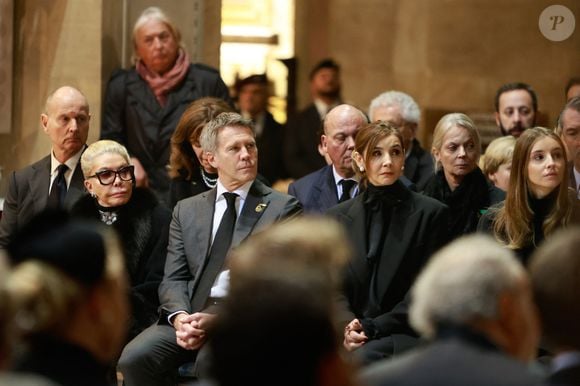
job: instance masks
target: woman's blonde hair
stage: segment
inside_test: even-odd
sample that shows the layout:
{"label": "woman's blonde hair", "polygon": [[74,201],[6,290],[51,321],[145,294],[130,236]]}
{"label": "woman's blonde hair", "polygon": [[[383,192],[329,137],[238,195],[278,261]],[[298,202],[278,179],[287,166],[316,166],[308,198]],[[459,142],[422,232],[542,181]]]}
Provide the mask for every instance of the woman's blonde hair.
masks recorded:
{"label": "woman's blonde hair", "polygon": [[119,155],[129,164],[131,163],[129,153],[125,147],[117,142],[112,140],[99,140],[88,146],[81,156],[81,166],[85,179],[89,177],[94,166],[94,159],[104,154],[115,154]]}
{"label": "woman's blonde hair", "polygon": [[[441,151],[445,134],[452,128],[457,126],[466,129],[469,133],[474,142],[477,155],[476,164],[481,153],[481,139],[477,127],[470,117],[462,113],[451,113],[442,117],[437,124],[433,133],[432,150],[432,154],[434,154],[434,150]],[[433,157],[434,160],[435,172],[439,171],[442,166],[440,161],[438,161]]]}
{"label": "woman's blonde hair", "polygon": [[[507,193],[504,206],[498,210],[493,223],[493,230],[495,238],[512,249],[524,248],[534,235],[533,223],[534,215],[529,202],[530,190],[529,186],[528,165],[532,148],[537,141],[546,137],[554,139],[565,152],[564,145],[559,137],[552,131],[542,127],[526,129],[516,142],[513,154],[512,167],[509,184],[510,188]],[[564,161],[563,180],[557,188],[557,194],[554,205],[544,220],[542,227],[544,236],[547,236],[563,225],[567,224],[572,214],[573,207],[568,192],[568,174],[567,163]]]}

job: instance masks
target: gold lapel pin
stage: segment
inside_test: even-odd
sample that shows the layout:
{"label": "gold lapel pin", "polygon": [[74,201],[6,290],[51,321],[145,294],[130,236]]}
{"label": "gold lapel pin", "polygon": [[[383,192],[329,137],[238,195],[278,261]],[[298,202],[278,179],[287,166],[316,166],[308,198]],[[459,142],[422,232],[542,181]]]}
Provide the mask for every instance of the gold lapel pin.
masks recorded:
{"label": "gold lapel pin", "polygon": [[259,213],[263,212],[267,206],[267,204],[261,203],[257,205],[255,209],[256,212]]}

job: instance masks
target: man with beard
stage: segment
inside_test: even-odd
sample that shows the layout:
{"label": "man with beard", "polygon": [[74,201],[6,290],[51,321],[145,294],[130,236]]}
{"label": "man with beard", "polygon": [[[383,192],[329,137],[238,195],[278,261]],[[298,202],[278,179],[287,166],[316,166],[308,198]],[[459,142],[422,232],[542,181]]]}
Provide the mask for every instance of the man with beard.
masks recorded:
{"label": "man with beard", "polygon": [[535,91],[526,83],[517,82],[515,83],[508,83],[501,86],[498,90],[495,97],[495,120],[503,135],[511,135],[517,138],[522,134],[524,130],[535,126],[538,105]]}
{"label": "man with beard", "polygon": [[65,86],[57,89],[47,98],[44,111],[41,115],[41,123],[43,130],[50,138],[52,149],[49,155],[21,170],[15,171],[9,176],[9,184],[0,225],[0,248],[7,246],[13,234],[32,218],[36,214],[48,207],[57,208],[70,208],[84,192],[84,180],[80,165],[80,158],[85,146],[88,135],[90,116],[88,103],[86,97],[76,88]]}
{"label": "man with beard", "polygon": [[324,119],[324,133],[321,138],[323,150],[332,161],[331,165],[324,166],[320,169],[305,176],[290,184],[288,193],[296,197],[302,205],[305,212],[318,213],[323,213],[331,207],[354,196],[358,191],[358,185],[352,165],[351,155],[354,148],[354,139],[360,128],[367,123],[367,119],[363,112],[352,106],[343,103],[331,110]]}
{"label": "man with beard", "polygon": [[286,132],[284,155],[286,168],[291,178],[300,178],[322,167],[326,164],[325,160],[318,151],[318,145],[320,140],[319,131],[326,114],[341,102],[340,91],[341,87],[340,80],[340,69],[337,63],[330,59],[325,59],[318,63],[312,70],[310,74],[310,86],[313,102],[308,107],[297,114],[297,116],[289,119]]}

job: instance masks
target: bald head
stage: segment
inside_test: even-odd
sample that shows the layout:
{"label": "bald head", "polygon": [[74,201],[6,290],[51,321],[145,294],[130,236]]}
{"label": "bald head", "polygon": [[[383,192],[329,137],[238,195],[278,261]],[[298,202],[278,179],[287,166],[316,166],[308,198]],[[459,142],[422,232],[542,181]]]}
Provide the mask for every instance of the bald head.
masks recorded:
{"label": "bald head", "polygon": [[89,107],[88,102],[84,94],[79,90],[73,87],[69,86],[64,86],[57,89],[50,94],[47,98],[45,104],[45,108],[44,113],[47,115],[52,107],[60,105],[63,101],[70,100],[74,100],[79,102],[85,106],[87,114],[89,112]]}
{"label": "bald head", "polygon": [[350,105],[342,104],[332,109],[326,116],[324,122],[324,133],[322,137],[322,142],[323,148],[332,161],[332,163],[338,174],[345,178],[351,178],[354,174],[351,157],[354,146],[354,140],[360,128],[368,122],[366,117],[362,111]]}
{"label": "bald head", "polygon": [[41,116],[41,123],[44,131],[50,138],[54,155],[60,162],[64,162],[74,155],[79,152],[86,142],[88,135],[90,115],[88,102],[84,94],[74,87],[65,86],[56,90],[47,98],[45,106],[45,111]]}

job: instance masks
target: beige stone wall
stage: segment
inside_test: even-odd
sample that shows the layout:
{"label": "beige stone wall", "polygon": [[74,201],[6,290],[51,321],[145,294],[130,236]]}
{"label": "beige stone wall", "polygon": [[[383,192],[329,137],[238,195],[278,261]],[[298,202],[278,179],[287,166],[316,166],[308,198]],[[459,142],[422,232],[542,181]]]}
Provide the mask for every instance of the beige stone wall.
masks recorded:
{"label": "beige stone wall", "polygon": [[522,81],[530,83],[538,93],[540,110],[547,114],[550,124],[554,123],[564,101],[563,89],[568,78],[580,74],[580,2],[576,0],[561,0],[557,2],[568,7],[576,16],[576,29],[572,37],[562,42],[551,42],[542,36],[538,27],[538,19],[542,10],[555,2],[548,0],[326,0],[314,2],[300,0],[296,11],[297,25],[296,50],[300,65],[300,105],[308,103],[307,74],[310,67],[321,58],[330,55],[342,64],[343,72],[343,95],[346,100],[366,109],[371,99],[383,91],[390,89],[397,89],[413,95],[424,110],[492,111],[494,94],[499,85],[509,81]]}

